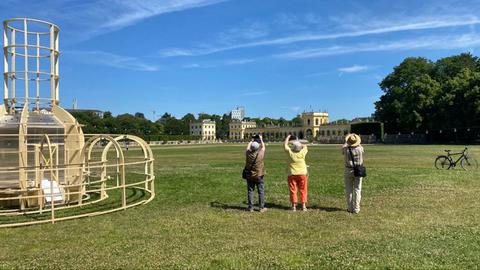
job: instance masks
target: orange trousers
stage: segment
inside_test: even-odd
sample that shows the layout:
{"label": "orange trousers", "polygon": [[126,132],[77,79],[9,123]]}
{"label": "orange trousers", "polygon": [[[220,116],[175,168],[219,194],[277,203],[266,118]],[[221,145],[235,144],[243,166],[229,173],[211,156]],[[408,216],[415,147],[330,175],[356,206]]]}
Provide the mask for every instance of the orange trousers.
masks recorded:
{"label": "orange trousers", "polygon": [[307,201],[307,176],[305,175],[292,175],[288,176],[288,183],[290,195],[290,202],[294,204],[298,203],[297,202],[297,190],[299,191],[300,195],[300,203],[306,203]]}

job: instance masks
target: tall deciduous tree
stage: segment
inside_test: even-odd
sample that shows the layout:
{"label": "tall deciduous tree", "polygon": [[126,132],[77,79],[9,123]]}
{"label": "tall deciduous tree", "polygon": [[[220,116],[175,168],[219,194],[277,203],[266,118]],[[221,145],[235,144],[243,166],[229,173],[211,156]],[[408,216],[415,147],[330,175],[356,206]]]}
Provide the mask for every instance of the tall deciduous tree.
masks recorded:
{"label": "tall deciduous tree", "polygon": [[395,67],[392,73],[382,80],[380,87],[384,92],[379,101],[375,103],[376,109],[375,115],[376,119],[385,123],[385,131],[390,132],[408,132],[420,130],[442,129],[477,126],[480,124],[480,62],[478,58],[466,53],[441,59],[435,62],[422,58],[407,58],[399,66]]}

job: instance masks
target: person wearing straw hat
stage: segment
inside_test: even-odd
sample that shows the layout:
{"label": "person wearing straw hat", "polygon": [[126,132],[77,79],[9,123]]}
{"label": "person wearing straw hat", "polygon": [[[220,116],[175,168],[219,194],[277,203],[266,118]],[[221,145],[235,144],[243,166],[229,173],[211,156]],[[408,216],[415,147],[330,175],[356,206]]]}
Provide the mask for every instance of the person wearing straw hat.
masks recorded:
{"label": "person wearing straw hat", "polygon": [[345,192],[346,199],[347,205],[347,212],[356,214],[359,213],[360,209],[361,194],[362,184],[362,177],[356,177],[354,174],[354,166],[363,165],[363,156],[364,150],[361,144],[361,139],[359,135],[353,133],[346,135],[345,141],[342,150],[344,157],[344,162],[345,168],[344,172]]}
{"label": "person wearing straw hat", "polygon": [[265,147],[262,136],[257,134],[253,139],[247,146],[246,153],[246,163],[245,168],[250,172],[248,177],[246,177],[247,185],[247,199],[248,205],[245,211],[253,212],[253,204],[255,186],[257,188],[259,199],[259,212],[263,213],[263,212],[267,211],[265,204],[264,183],[265,167],[264,163]]}
{"label": "person wearing straw hat", "polygon": [[305,160],[308,150],[306,145],[302,145],[298,140],[292,140],[290,148],[289,144],[291,136],[292,135],[288,135],[284,142],[284,148],[289,157],[288,166],[288,183],[290,196],[291,210],[296,212],[297,198],[297,190],[299,191],[300,197],[300,202],[302,206],[302,211],[306,211],[307,209],[306,205],[307,201],[307,183],[308,177],[307,166]]}

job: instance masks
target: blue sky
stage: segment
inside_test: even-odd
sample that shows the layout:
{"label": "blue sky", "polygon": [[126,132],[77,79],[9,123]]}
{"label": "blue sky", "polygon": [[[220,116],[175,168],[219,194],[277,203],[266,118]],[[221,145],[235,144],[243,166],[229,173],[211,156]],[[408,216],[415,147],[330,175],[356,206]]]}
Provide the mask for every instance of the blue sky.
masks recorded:
{"label": "blue sky", "polygon": [[0,19],[27,17],[50,21],[60,26],[60,96],[62,107],[70,108],[74,97],[78,100],[79,107],[113,111],[113,114],[143,112],[149,119],[167,112],[179,117],[189,112],[196,114],[200,112],[222,114],[239,105],[246,107],[247,115],[253,117],[283,117],[288,119],[305,110],[327,110],[330,114],[330,120],[368,116],[374,112],[374,102],[383,94],[377,84],[406,57],[421,56],[434,60],[463,52],[476,53],[480,46],[480,34],[476,32],[480,24],[480,3],[476,1],[361,1],[333,0],[329,1],[307,0],[115,0],[60,0],[1,0],[0,5]]}

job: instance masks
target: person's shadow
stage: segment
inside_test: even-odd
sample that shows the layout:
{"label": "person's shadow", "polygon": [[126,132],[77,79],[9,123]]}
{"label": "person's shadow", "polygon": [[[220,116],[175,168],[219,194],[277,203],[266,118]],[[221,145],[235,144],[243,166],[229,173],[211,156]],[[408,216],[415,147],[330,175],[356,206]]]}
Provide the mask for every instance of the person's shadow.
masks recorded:
{"label": "person's shadow", "polygon": [[307,206],[307,208],[321,211],[330,212],[342,211],[346,211],[346,210],[341,208],[335,207],[329,207],[314,205],[310,206]]}
{"label": "person's shadow", "polygon": [[[224,210],[244,210],[247,208],[237,205],[230,205],[216,201],[210,203],[210,206],[214,208],[220,208]],[[311,205],[306,207],[309,209],[323,211],[327,212],[344,211],[346,210],[336,207],[327,207],[315,205]],[[266,203],[265,206],[267,208],[283,210],[290,210],[289,206],[272,203]],[[242,203],[246,204],[246,201]]]}
{"label": "person's shadow", "polygon": [[244,207],[236,205],[227,205],[227,204],[216,201],[212,202],[210,202],[210,206],[214,208],[220,208],[224,210],[245,210],[246,207]]}

